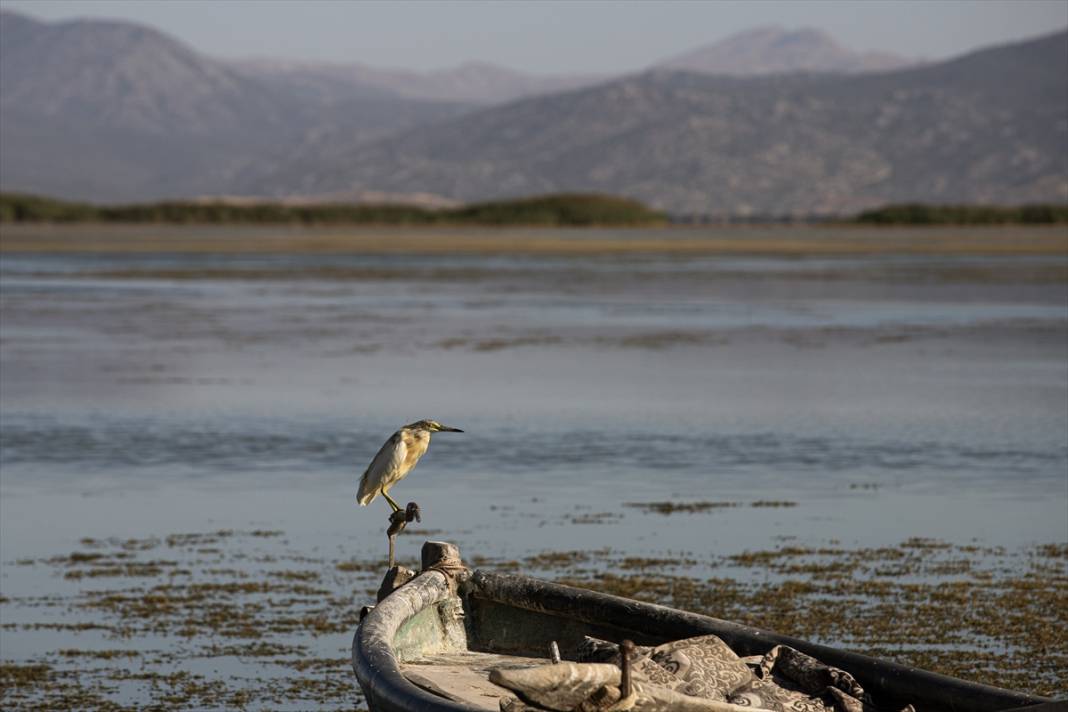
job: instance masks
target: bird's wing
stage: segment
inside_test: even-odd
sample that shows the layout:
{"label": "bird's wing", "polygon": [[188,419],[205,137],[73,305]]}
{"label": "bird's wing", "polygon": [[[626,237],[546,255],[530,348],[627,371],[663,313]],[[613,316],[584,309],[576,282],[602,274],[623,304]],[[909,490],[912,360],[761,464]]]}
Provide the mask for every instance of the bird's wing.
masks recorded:
{"label": "bird's wing", "polygon": [[407,449],[400,432],[393,435],[381,448],[365,471],[360,480],[357,496],[357,500],[360,505],[365,505],[371,502],[380,491],[383,482],[395,476],[402,467],[406,457]]}

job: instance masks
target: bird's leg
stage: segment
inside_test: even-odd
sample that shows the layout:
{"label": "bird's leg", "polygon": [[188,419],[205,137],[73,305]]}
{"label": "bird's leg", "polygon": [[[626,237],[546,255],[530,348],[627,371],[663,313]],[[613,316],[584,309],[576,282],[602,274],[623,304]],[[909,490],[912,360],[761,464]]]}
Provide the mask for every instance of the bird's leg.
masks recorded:
{"label": "bird's leg", "polygon": [[394,512],[399,511],[402,509],[383,489],[382,494],[389,504]]}

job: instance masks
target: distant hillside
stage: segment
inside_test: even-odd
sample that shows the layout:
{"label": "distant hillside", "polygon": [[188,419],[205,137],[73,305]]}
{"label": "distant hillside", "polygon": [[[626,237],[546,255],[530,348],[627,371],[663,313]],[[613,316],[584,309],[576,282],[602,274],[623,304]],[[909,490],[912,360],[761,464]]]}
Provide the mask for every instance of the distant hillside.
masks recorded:
{"label": "distant hillside", "polygon": [[320,94],[280,78],[254,76],[197,53],[156,30],[129,23],[94,21],[44,23],[7,11],[0,12],[0,187],[97,200],[136,199],[234,192],[280,161],[288,162],[303,145],[316,146],[321,136],[343,136],[349,146],[422,122],[455,115],[469,107],[459,103],[427,102],[400,97],[372,87],[334,86]]}
{"label": "distant hillside", "polygon": [[856,52],[843,47],[825,32],[807,27],[791,31],[778,27],[771,26],[750,29],[710,45],[698,48],[659,63],[657,68],[737,76],[752,76],[768,74],[801,72],[850,74],[899,69],[916,62],[890,53]]}
{"label": "distant hillside", "polygon": [[1062,202],[1068,199],[1068,32],[977,52],[954,60],[901,71],[861,76],[800,75],[736,78],[659,70],[591,88],[530,99],[473,113],[358,147],[333,146],[330,154],[305,155],[262,182],[255,192],[283,195],[296,182],[312,193],[373,188],[388,191],[419,189],[463,201],[552,192],[593,191],[630,196],[673,214],[760,215],[850,214],[871,206],[897,202],[984,203]]}

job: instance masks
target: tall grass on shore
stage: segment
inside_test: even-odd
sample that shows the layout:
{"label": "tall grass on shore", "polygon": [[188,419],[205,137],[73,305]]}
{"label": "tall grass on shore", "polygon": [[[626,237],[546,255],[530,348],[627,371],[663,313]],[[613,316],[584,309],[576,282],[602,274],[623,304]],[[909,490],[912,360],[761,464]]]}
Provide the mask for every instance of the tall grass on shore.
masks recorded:
{"label": "tall grass on shore", "polygon": [[[440,209],[404,204],[311,203],[208,201],[173,201],[120,205],[97,205],[19,193],[0,193],[0,223],[248,224],[253,225],[364,225],[427,226],[472,225],[549,227],[590,226],[647,227],[694,220],[668,216],[632,199],[600,194],[556,194],[519,199],[476,203]],[[903,203],[867,210],[839,220],[815,216],[805,219],[774,217],[744,219],[744,223],[823,222],[845,224],[906,226],[1068,224],[1068,204],[1034,204],[1015,206]]]}
{"label": "tall grass on shore", "polygon": [[523,225],[553,227],[558,226],[653,226],[667,223],[667,216],[630,199],[594,194],[559,194],[522,199],[471,204],[455,208],[437,209],[398,204],[355,204],[331,203],[294,205],[277,202],[240,203],[220,201],[175,201],[111,206],[58,200],[39,196],[7,193],[0,195],[0,222],[108,223],[233,224],[341,225],[346,224],[416,226],[447,225]]}
{"label": "tall grass on shore", "polygon": [[938,205],[909,203],[890,205],[862,212],[853,218],[852,222],[877,225],[985,225],[1008,224],[1068,224],[1068,204],[1034,204],[1015,206],[973,205]]}

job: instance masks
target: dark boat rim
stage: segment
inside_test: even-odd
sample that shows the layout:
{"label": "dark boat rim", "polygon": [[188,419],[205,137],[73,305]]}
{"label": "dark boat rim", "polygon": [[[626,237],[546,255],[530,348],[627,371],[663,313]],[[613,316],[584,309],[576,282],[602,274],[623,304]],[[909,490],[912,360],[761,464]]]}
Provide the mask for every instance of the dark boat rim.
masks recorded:
{"label": "dark boat rim", "polygon": [[[588,623],[597,623],[607,619],[633,622],[627,627],[639,637],[656,637],[667,640],[711,633],[719,636],[734,649],[765,651],[778,644],[788,645],[853,674],[870,693],[896,699],[921,698],[925,703],[950,712],[996,712],[1053,702],[1048,698],[963,680],[707,616],[533,578],[522,574],[498,574],[476,570],[461,585],[465,596]],[[450,597],[455,584],[439,571],[426,571],[379,603],[360,623],[353,638],[352,666],[370,707],[375,712],[473,712],[476,708],[435,695],[406,680],[393,649],[393,637],[400,626],[417,613]]]}

